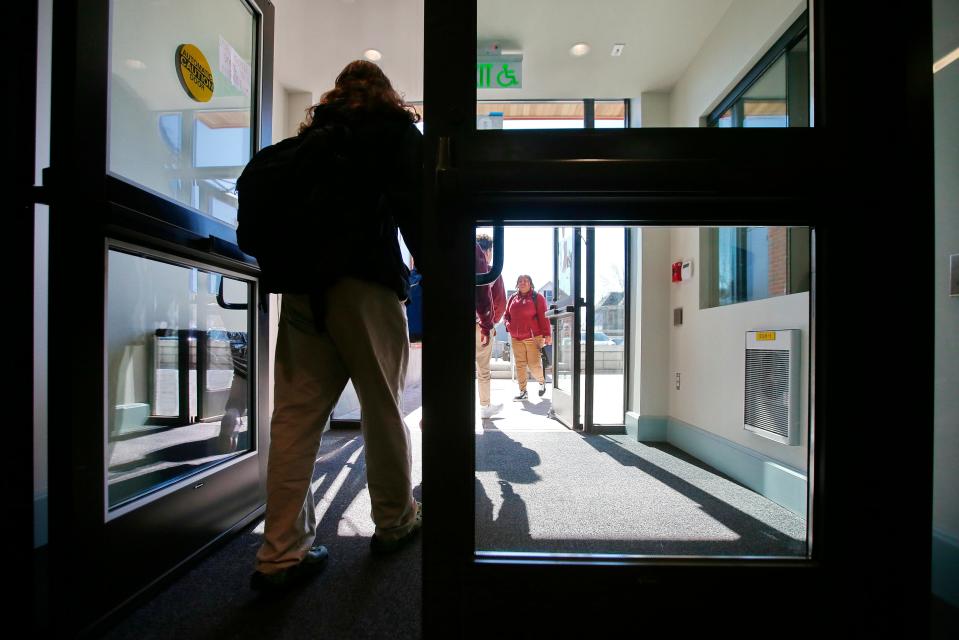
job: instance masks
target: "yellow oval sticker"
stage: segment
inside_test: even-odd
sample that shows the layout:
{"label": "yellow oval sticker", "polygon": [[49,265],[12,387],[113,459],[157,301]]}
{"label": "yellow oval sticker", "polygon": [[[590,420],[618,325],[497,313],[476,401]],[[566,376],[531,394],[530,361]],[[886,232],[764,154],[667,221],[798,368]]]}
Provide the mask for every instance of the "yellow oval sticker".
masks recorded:
{"label": "yellow oval sticker", "polygon": [[212,99],[214,91],[213,73],[204,55],[194,44],[182,44],[176,50],[175,59],[177,75],[182,87],[191,98],[199,102],[207,102]]}
{"label": "yellow oval sticker", "polygon": [[776,332],[757,332],[756,337],[756,341],[776,341]]}

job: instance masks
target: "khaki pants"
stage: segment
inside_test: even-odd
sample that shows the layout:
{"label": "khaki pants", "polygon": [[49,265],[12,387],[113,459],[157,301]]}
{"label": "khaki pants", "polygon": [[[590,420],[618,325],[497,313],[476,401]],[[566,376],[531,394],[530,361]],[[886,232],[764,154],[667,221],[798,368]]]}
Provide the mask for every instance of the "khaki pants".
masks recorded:
{"label": "khaki pants", "polygon": [[475,344],[477,380],[480,403],[481,406],[485,407],[490,405],[490,383],[491,377],[490,362],[493,345],[493,339],[495,335],[495,329],[491,330],[490,334],[490,338],[486,346],[482,346],[481,341],[482,333],[478,323],[476,329]]}
{"label": "khaki pants", "polygon": [[544,339],[540,336],[521,341],[511,338],[511,344],[515,368],[520,392],[525,391],[527,386],[527,365],[536,380],[545,385],[545,379],[541,356],[539,349],[544,343]]}
{"label": "khaki pants", "polygon": [[376,535],[392,540],[407,533],[415,520],[416,507],[411,491],[412,462],[410,436],[399,407],[409,354],[408,331],[405,312],[395,293],[383,286],[345,277],[328,291],[326,301],[326,329],[322,334],[316,331],[308,295],[283,295],[275,364],[275,398],[268,463],[266,523],[262,544],[257,554],[256,569],[264,573],[273,573],[300,562],[315,540],[316,520],[311,481],[325,423],[347,381],[351,379],[360,399],[367,474]]}

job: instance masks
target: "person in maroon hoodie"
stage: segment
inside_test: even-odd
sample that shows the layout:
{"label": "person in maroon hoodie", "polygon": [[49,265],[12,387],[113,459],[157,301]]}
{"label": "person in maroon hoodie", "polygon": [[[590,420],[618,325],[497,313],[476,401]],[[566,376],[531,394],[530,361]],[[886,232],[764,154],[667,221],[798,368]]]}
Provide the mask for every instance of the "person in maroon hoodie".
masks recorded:
{"label": "person in maroon hoodie", "polygon": [[[502,404],[491,404],[490,382],[491,378],[490,362],[493,346],[492,337],[496,335],[495,327],[491,326],[487,335],[490,338],[483,342],[482,324],[488,318],[494,326],[501,320],[505,312],[506,301],[504,284],[500,275],[491,285],[477,287],[476,298],[477,320],[476,343],[476,366],[481,418],[486,419],[491,418],[502,410]],[[477,235],[477,247],[482,250],[484,260],[481,262],[478,253],[476,260],[477,273],[488,272],[492,259],[493,240],[486,234]],[[491,317],[487,318],[486,313],[487,305],[490,305]]]}
{"label": "person in maroon hoodie", "polygon": [[520,275],[516,282],[517,292],[512,295],[507,303],[505,312],[506,328],[511,338],[511,344],[520,393],[513,400],[522,401],[527,399],[527,365],[540,385],[538,395],[542,397],[546,392],[544,372],[540,355],[541,346],[552,344],[550,324],[546,316],[546,302],[542,295],[536,294],[530,275]]}

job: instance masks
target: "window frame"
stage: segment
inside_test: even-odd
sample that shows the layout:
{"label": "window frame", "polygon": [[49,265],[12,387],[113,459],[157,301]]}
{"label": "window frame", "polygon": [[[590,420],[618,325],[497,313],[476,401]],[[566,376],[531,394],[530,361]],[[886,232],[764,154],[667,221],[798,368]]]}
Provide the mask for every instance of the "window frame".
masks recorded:
{"label": "window frame", "polygon": [[[706,126],[710,128],[719,128],[719,121],[724,113],[728,110],[732,110],[732,121],[731,128],[743,128],[744,117],[743,98],[749,90],[781,57],[786,55],[796,44],[809,35],[809,13],[807,8],[776,42],[705,118]],[[787,58],[787,95],[789,76]],[[787,119],[789,117],[788,108],[789,101],[787,96]]]}

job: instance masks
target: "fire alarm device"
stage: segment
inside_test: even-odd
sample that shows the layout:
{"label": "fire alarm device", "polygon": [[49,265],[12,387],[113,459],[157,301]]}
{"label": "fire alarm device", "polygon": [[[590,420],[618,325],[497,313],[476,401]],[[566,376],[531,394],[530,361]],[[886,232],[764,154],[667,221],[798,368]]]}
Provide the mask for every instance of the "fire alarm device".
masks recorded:
{"label": "fire alarm device", "polygon": [[672,268],[671,269],[672,275],[671,282],[682,282],[682,261],[679,261],[672,263]]}

